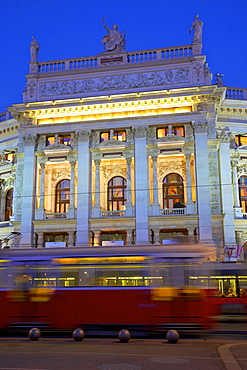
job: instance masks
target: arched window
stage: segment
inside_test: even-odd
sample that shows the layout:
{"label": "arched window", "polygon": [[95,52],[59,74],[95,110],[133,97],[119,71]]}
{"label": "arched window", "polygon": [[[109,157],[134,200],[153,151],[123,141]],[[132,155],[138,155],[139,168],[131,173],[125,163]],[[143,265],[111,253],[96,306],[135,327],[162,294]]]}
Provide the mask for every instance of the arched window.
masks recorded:
{"label": "arched window", "polygon": [[184,202],[184,191],[183,180],[181,176],[177,174],[173,173],[168,175],[163,179],[163,208],[174,208],[174,206],[180,209],[179,205],[183,206]]}
{"label": "arched window", "polygon": [[10,220],[10,216],[12,216],[13,212],[13,188],[12,188],[7,191],[5,201],[5,221],[9,221]]}
{"label": "arched window", "polygon": [[60,213],[67,212],[70,202],[70,180],[69,180],[65,179],[67,180],[62,180],[58,183],[56,187],[55,204],[55,211],[56,213]]}
{"label": "arched window", "polygon": [[108,211],[115,211],[122,210],[125,202],[126,202],[126,180],[122,177],[118,176],[111,179],[108,184]]}
{"label": "arched window", "polygon": [[243,213],[247,213],[247,177],[245,176],[241,176],[239,179],[239,192],[240,204],[242,208]]}

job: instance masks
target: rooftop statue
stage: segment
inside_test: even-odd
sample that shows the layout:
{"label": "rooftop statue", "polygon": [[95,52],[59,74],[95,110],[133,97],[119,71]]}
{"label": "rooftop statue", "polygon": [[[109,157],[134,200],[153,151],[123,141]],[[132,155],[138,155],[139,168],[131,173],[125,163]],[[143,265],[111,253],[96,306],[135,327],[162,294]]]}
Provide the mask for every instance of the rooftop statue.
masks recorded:
{"label": "rooftop statue", "polygon": [[114,51],[125,51],[125,33],[124,31],[120,32],[118,31],[118,27],[115,23],[113,26],[113,28],[112,30],[107,27],[105,21],[104,17],[103,20],[102,18],[104,27],[109,33],[105,36],[103,37],[102,41],[103,45],[104,43],[105,51],[109,52]]}
{"label": "rooftop statue", "polygon": [[196,15],[195,18],[194,22],[193,22],[191,27],[189,31],[190,35],[191,34],[193,30],[193,39],[192,43],[201,43],[202,41],[202,34],[203,22],[198,19],[199,17],[199,15]]}
{"label": "rooftop statue", "polygon": [[224,77],[224,74],[216,73],[215,76],[216,76],[215,80],[215,84],[219,86],[224,86],[223,78],[221,77]]}
{"label": "rooftop statue", "polygon": [[30,46],[30,50],[31,62],[37,62],[38,60],[38,53],[40,46],[39,48],[39,44],[38,42],[34,36],[32,36],[32,40]]}

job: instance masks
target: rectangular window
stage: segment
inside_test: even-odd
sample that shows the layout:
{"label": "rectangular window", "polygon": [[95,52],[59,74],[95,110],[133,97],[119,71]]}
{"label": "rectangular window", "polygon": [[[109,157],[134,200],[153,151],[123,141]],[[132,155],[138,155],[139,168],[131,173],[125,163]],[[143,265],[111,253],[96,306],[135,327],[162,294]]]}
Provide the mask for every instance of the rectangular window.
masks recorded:
{"label": "rectangular window", "polygon": [[100,142],[108,141],[109,140],[116,140],[125,142],[126,140],[126,132],[124,131],[107,131],[105,132],[101,132],[100,137]]}
{"label": "rectangular window", "polygon": [[235,141],[238,147],[239,146],[247,145],[247,136],[236,135],[235,137]]}
{"label": "rectangular window", "polygon": [[157,131],[157,139],[162,138],[168,136],[177,136],[184,137],[184,127],[182,126],[170,126],[172,127],[168,127],[158,128]]}
{"label": "rectangular window", "polygon": [[13,163],[15,159],[15,153],[11,152],[13,153],[7,153],[4,158],[5,160],[10,162]]}
{"label": "rectangular window", "polygon": [[48,136],[46,139],[46,146],[52,145],[56,143],[61,144],[67,145],[70,146],[71,144],[71,135],[58,135],[57,137],[53,136]]}

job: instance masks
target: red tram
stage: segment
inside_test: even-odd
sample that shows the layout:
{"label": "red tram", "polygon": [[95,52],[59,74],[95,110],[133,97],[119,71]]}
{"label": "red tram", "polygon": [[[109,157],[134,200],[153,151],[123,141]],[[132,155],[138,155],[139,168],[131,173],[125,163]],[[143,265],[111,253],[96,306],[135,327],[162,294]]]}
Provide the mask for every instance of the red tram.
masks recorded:
{"label": "red tram", "polygon": [[184,330],[200,328],[209,328],[212,323],[211,317],[217,315],[217,299],[209,298],[215,294],[211,291],[216,288],[209,276],[206,272],[204,263],[207,256],[207,249],[198,245],[165,246],[125,247],[93,247],[72,249],[56,248],[20,250],[16,249],[0,250],[0,330],[30,329],[32,327],[49,330],[73,330],[79,327],[90,333],[118,330],[125,328],[131,331],[160,331],[171,329]]}

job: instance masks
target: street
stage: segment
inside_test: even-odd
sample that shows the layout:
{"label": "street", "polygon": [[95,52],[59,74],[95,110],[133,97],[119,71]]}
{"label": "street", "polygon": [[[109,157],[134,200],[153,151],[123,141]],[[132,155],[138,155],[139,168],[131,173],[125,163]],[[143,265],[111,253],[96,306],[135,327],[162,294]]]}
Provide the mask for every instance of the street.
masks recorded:
{"label": "street", "polygon": [[127,343],[121,343],[118,339],[112,338],[86,338],[81,342],[77,342],[68,337],[64,338],[56,338],[42,337],[37,341],[32,341],[27,337],[0,337],[0,370],[46,370],[50,369],[59,370],[83,369],[88,370],[98,369],[103,370],[142,370],[153,369],[157,370],[172,369],[176,370],[181,369],[185,370],[189,369],[212,370],[247,370],[247,341],[242,339],[240,334],[239,338],[215,337],[196,339],[179,339],[178,344],[171,344],[165,339],[132,339]]}

